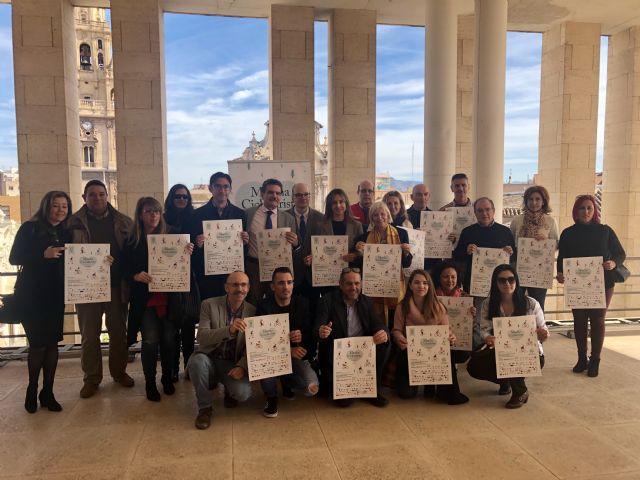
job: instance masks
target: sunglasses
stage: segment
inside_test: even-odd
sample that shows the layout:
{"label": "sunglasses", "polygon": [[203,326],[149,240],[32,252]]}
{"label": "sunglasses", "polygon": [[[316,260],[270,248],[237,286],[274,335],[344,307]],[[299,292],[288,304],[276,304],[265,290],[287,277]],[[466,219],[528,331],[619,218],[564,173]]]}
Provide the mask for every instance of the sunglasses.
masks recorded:
{"label": "sunglasses", "polygon": [[359,268],[355,268],[347,267],[343,269],[342,270],[342,274],[353,273],[361,273],[361,271]]}
{"label": "sunglasses", "polygon": [[175,194],[173,197],[174,199],[179,200],[188,200],[188,195],[184,194]]}
{"label": "sunglasses", "polygon": [[515,276],[511,276],[509,277],[498,277],[497,279],[497,283],[501,285],[505,285],[509,284],[511,285],[515,284],[516,281]]}

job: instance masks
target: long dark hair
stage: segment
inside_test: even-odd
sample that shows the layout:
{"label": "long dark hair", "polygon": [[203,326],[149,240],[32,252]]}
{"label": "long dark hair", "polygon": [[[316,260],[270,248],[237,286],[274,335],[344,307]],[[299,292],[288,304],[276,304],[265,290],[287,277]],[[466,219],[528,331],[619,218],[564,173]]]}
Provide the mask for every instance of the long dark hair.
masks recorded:
{"label": "long dark hair", "polygon": [[325,200],[325,209],[324,213],[325,217],[329,222],[332,221],[333,216],[332,205],[333,201],[336,196],[340,196],[344,198],[345,204],[345,222],[354,222],[354,220],[350,209],[350,205],[348,197],[345,191],[339,188],[335,188],[329,192]]}
{"label": "long dark hair", "polygon": [[[189,189],[183,184],[175,184],[170,190],[164,202],[164,218],[167,224],[174,227],[178,227],[182,230],[186,225],[185,225],[194,209],[192,202],[192,197]],[[175,192],[181,189],[186,190],[188,198],[186,207],[182,210],[178,210],[173,203]]]}
{"label": "long dark hair", "polygon": [[529,307],[529,302],[524,290],[520,285],[519,278],[515,269],[511,265],[505,264],[497,266],[492,273],[489,300],[489,317],[491,318],[503,316],[500,309],[501,301],[501,295],[497,285],[497,280],[498,276],[501,272],[508,271],[514,275],[516,284],[513,297],[514,310],[512,316],[518,316],[525,315]]}
{"label": "long dark hair", "polygon": [[446,312],[446,307],[438,299],[435,292],[435,288],[432,279],[426,271],[421,269],[417,269],[412,272],[407,283],[407,290],[400,304],[401,310],[405,318],[408,316],[410,308],[410,303],[413,296],[411,285],[415,277],[419,275],[423,276],[427,280],[428,288],[422,307],[422,314],[425,319],[435,318],[440,314]]}
{"label": "long dark hair", "polygon": [[456,279],[457,277],[456,287],[461,288],[462,283],[461,274],[457,265],[453,261],[449,260],[445,260],[440,262],[431,270],[431,274],[433,282],[436,288],[441,288],[440,277],[443,271],[450,268],[456,272]]}
{"label": "long dark hair", "polygon": [[32,221],[41,222],[45,224],[48,222],[49,211],[50,211],[54,200],[58,198],[62,198],[66,199],[68,208],[67,215],[61,224],[66,225],[72,213],[72,204],[71,199],[67,193],[62,191],[48,191],[41,200],[39,208],[30,220]]}

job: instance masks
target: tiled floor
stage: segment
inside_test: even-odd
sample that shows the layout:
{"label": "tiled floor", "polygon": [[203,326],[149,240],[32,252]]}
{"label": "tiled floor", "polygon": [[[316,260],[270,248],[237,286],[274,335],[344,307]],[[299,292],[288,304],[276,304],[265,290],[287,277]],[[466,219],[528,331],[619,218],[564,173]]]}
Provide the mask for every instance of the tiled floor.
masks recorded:
{"label": "tiled floor", "polygon": [[81,375],[79,359],[61,360],[55,391],[65,410],[58,414],[41,410],[30,416],[22,407],[26,377],[26,362],[13,362],[0,369],[0,477],[73,479],[140,478],[345,479],[551,479],[560,478],[621,480],[640,479],[640,456],[636,453],[640,438],[640,335],[608,336],[599,378],[593,379],[569,371],[575,361],[574,342],[560,335],[553,335],[546,347],[547,366],[543,377],[529,380],[530,400],[521,410],[504,409],[506,398],[497,396],[495,386],[471,379],[462,367],[459,376],[463,392],[472,397],[469,404],[452,407],[420,398],[402,401],[389,392],[390,406],[380,410],[362,401],[347,409],[336,409],[327,400],[300,398],[292,402],[281,400],[279,417],[268,420],[261,415],[263,400],[258,388],[252,401],[233,410],[223,409],[220,390],[215,391],[216,405],[212,428],[200,432],[192,426],[196,409],[191,384],[181,379],[176,395],[156,404],[146,401],[139,359],[130,368],[137,385],[130,391],[106,380],[96,397],[80,400]]}

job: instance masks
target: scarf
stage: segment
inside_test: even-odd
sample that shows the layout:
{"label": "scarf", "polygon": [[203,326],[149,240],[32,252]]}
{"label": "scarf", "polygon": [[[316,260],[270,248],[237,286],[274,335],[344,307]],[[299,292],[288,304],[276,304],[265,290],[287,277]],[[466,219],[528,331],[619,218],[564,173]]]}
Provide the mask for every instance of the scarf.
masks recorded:
{"label": "scarf", "polygon": [[534,238],[536,234],[540,233],[540,230],[544,230],[545,224],[545,213],[541,210],[537,212],[532,212],[527,209],[525,209],[524,217],[522,226],[519,232],[519,236],[525,238]]}
{"label": "scarf", "polygon": [[[400,245],[401,243],[397,229],[388,224],[385,231],[386,237],[383,242],[382,237],[375,228],[369,231],[367,235],[366,243],[371,244],[389,244]],[[374,306],[376,305],[383,307],[385,323],[388,322],[388,312],[389,308],[395,308],[404,295],[405,291],[405,282],[403,270],[401,267],[401,278],[399,288],[399,294],[397,298],[393,298],[373,297]]]}

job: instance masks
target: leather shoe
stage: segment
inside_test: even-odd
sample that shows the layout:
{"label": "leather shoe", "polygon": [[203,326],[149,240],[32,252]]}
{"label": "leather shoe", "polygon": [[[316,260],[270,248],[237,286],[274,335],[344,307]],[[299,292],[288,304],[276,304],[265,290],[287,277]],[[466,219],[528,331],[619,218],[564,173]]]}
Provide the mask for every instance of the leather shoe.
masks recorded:
{"label": "leather shoe", "polygon": [[83,398],[89,398],[93,396],[98,390],[98,385],[96,384],[85,382],[81,390],[80,391],[80,397]]}
{"label": "leather shoe", "polygon": [[500,385],[498,393],[498,395],[507,395],[511,393],[512,391],[508,380],[501,380],[499,385]]}
{"label": "leather shoe", "polygon": [[525,404],[527,403],[529,396],[528,391],[525,391],[522,395],[518,396],[514,395],[512,395],[511,399],[506,403],[505,407],[509,409],[516,409],[521,407]]}
{"label": "leather shoe", "polygon": [[126,373],[126,372],[116,378],[114,376],[114,380],[117,384],[118,383],[124,387],[129,388],[133,387],[135,383],[133,378]]}
{"label": "leather shoe", "polygon": [[599,373],[599,367],[600,359],[591,357],[588,362],[587,375],[590,377],[597,377]]}
{"label": "leather shoe", "polygon": [[586,356],[582,357],[581,355],[578,360],[576,364],[573,368],[572,371],[575,373],[581,373],[588,369],[588,360]]}
{"label": "leather shoe", "polygon": [[211,423],[212,413],[212,407],[208,407],[199,410],[198,414],[195,420],[195,425],[197,429],[203,430],[209,428]]}
{"label": "leather shoe", "polygon": [[387,398],[382,395],[378,393],[376,398],[371,398],[367,399],[368,402],[375,406],[380,408],[385,407],[387,406],[389,402]]}
{"label": "leather shoe", "polygon": [[229,395],[225,393],[223,403],[225,408],[234,408],[238,406],[238,401]]}

